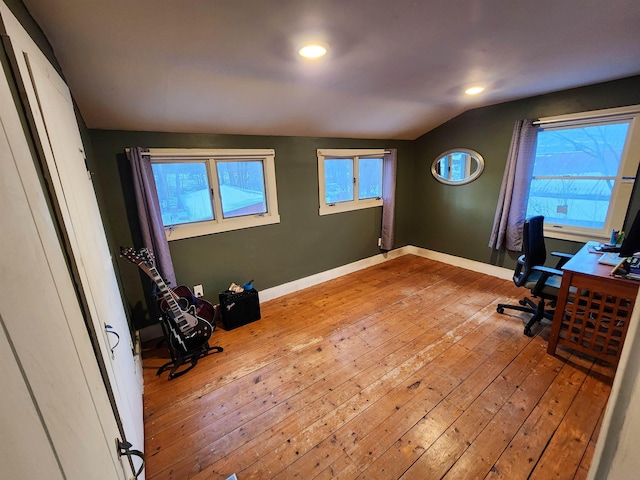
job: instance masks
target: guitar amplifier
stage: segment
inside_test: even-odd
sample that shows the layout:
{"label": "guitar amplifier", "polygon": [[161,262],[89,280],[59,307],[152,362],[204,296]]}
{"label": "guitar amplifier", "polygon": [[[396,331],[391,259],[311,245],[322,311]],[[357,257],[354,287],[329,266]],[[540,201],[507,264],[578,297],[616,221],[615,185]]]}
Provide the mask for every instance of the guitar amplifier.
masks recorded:
{"label": "guitar amplifier", "polygon": [[220,312],[224,329],[229,330],[252,322],[261,319],[258,290],[252,289],[237,293],[227,290],[219,294]]}

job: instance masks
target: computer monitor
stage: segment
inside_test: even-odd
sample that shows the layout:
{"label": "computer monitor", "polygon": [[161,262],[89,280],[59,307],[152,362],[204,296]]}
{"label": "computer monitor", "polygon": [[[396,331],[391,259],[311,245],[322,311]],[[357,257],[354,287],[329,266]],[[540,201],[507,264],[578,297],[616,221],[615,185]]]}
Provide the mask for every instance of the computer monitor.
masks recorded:
{"label": "computer monitor", "polygon": [[632,225],[630,229],[626,234],[622,244],[620,248],[619,257],[629,257],[638,252],[640,252],[640,209],[636,214]]}

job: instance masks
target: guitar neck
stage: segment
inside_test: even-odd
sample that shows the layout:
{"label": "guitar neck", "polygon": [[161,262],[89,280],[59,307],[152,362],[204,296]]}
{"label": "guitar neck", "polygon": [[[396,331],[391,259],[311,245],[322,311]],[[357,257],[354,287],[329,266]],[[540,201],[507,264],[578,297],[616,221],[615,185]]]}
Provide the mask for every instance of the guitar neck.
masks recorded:
{"label": "guitar neck", "polygon": [[[151,278],[165,296],[165,290],[171,296],[173,300],[177,302],[179,297],[172,289],[168,287],[155,267],[149,267],[142,263],[137,264],[141,269],[141,270],[147,274]],[[171,301],[165,297],[165,301],[166,299],[168,304]]]}
{"label": "guitar neck", "polygon": [[158,287],[164,299],[172,312],[174,320],[182,330],[189,327],[188,323],[184,317],[183,312],[176,299],[176,294],[168,287],[155,267],[148,267],[143,263],[137,264],[154,282]]}

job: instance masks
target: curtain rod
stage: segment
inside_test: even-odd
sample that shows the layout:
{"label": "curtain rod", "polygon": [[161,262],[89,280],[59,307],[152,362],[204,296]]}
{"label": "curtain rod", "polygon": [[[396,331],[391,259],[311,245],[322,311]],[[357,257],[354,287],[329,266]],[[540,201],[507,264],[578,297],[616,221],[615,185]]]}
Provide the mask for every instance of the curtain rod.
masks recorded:
{"label": "curtain rod", "polygon": [[[155,153],[157,154],[153,154],[150,152],[141,152],[142,157],[143,156],[159,156],[168,155],[186,157],[182,155],[170,154],[161,154]],[[130,153],[131,149],[130,147],[126,147],[125,150],[126,153]],[[391,150],[384,150],[385,155],[386,154],[392,154]],[[535,121],[534,124],[538,124]],[[192,156],[195,158],[198,156]],[[241,150],[243,149],[239,149],[237,150]],[[224,155],[219,155],[222,156]],[[249,156],[251,155],[246,155]]]}
{"label": "curtain rod", "polygon": [[224,149],[220,148],[204,149],[184,149],[165,148],[161,149],[149,149],[153,151],[141,152],[141,155],[158,159],[164,158],[191,159],[201,159],[211,157],[215,157],[219,158],[226,157],[231,157],[236,158],[240,156],[247,158],[260,158],[275,155],[275,149]]}
{"label": "curtain rod", "polygon": [[598,110],[594,111],[569,114],[539,118],[538,120],[533,122],[534,125],[549,125],[553,124],[573,121],[577,122],[600,119],[623,117],[629,117],[640,113],[640,105],[635,105],[631,106]]}

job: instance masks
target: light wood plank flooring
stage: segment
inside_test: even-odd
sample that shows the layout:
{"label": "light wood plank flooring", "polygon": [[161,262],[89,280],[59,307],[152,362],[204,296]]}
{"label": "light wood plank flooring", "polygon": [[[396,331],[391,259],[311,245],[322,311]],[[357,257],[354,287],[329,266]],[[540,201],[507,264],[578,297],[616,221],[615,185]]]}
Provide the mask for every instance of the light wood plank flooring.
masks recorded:
{"label": "light wood plank flooring", "polygon": [[548,324],[532,338],[524,337],[521,317],[496,314],[497,302],[514,303],[527,292],[508,281],[409,255],[261,304],[262,320],[230,331],[216,330],[210,343],[223,346],[225,352],[208,355],[184,376],[168,381],[166,373],[156,377],[156,368],[168,359],[164,348],[149,347],[143,352],[147,480],[224,479],[235,472],[239,480],[258,479],[509,479],[586,478],[613,375],[612,367],[559,348],[556,357],[546,354]]}

